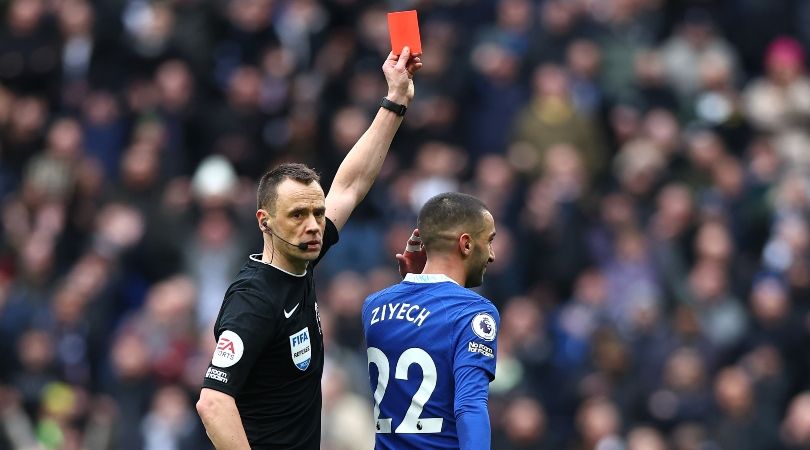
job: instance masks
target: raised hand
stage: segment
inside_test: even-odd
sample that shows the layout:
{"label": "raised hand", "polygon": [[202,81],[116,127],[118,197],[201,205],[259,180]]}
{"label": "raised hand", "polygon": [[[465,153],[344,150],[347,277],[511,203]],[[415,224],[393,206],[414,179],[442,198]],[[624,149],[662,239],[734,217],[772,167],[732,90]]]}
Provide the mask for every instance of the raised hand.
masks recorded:
{"label": "raised hand", "polygon": [[406,46],[403,49],[402,53],[398,56],[391,52],[388,56],[382,67],[388,86],[388,93],[386,97],[393,102],[408,105],[414,95],[413,75],[422,67],[421,57],[417,56],[411,57],[410,48]]}
{"label": "raised hand", "polygon": [[395,254],[398,264],[400,275],[404,278],[407,273],[421,273],[426,263],[426,253],[418,229],[415,229],[407,242],[405,250],[402,254]]}

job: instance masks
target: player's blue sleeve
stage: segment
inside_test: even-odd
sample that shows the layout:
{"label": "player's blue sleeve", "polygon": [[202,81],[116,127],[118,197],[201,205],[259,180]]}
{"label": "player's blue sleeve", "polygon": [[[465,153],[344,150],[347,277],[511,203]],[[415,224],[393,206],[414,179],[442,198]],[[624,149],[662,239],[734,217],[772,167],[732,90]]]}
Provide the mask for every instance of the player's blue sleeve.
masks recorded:
{"label": "player's blue sleeve", "polygon": [[491,441],[488,408],[488,390],[489,378],[487,372],[481,368],[470,366],[463,366],[455,370],[455,393],[454,410],[457,426],[460,450],[474,449],[479,450],[489,450]]}
{"label": "player's blue sleeve", "polygon": [[454,357],[453,368],[454,372],[465,366],[479,367],[487,373],[490,381],[495,378],[497,343],[497,332],[500,319],[497,310],[492,303],[482,298],[478,301],[472,302],[456,315],[454,319]]}

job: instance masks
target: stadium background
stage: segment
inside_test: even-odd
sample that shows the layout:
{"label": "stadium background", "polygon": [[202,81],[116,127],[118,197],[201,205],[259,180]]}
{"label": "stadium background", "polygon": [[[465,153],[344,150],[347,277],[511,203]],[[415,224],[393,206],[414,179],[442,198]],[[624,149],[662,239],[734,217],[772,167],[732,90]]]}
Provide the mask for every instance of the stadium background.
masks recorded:
{"label": "stadium background", "polygon": [[416,95],[376,185],[343,230],[341,242],[317,270],[328,357],[324,377],[324,450],[368,449],[373,435],[359,312],[364,295],[397,280],[393,254],[403,247],[421,203],[434,193],[457,189],[484,198],[497,218],[496,258],[481,289],[501,310],[498,369],[490,400],[495,449],[757,450],[810,448],[810,228],[810,86],[803,53],[810,43],[810,2],[801,0],[435,0],[375,2],[363,0],[2,0],[0,35],[0,430],[0,449],[208,449],[193,404],[214,344],[211,325],[228,282],[249,253],[261,249],[254,214],[256,177],[276,162],[295,159],[319,169],[327,187],[338,163],[368,124],[386,87],[380,68],[388,49],[386,11],[418,8],[426,63],[416,80]]}

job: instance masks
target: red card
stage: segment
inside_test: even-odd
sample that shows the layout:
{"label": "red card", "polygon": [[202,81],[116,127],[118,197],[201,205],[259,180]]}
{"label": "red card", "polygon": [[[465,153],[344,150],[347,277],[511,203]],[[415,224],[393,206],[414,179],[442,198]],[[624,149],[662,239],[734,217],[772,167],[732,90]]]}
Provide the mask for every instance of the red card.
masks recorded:
{"label": "red card", "polygon": [[416,10],[411,10],[407,11],[388,13],[387,17],[392,50],[395,55],[400,55],[404,46],[408,46],[412,55],[421,55],[422,50]]}

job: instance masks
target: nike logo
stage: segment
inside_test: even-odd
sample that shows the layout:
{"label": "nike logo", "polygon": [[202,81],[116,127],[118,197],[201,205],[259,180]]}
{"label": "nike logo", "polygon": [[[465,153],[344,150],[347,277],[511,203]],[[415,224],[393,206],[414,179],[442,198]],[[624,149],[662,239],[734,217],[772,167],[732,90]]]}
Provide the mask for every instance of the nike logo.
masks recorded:
{"label": "nike logo", "polygon": [[300,304],[301,303],[297,304],[296,304],[294,308],[288,312],[285,310],[283,311],[286,319],[289,319],[292,315],[297,309]]}

